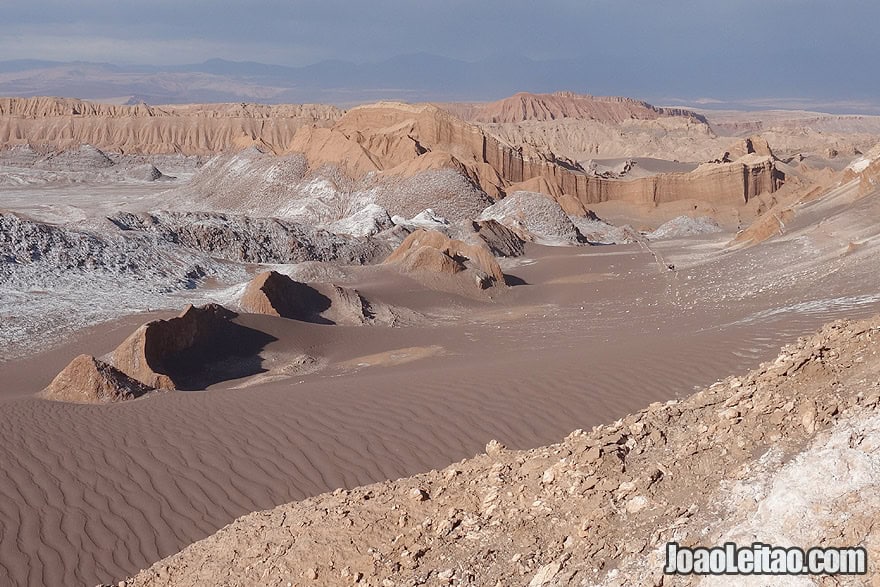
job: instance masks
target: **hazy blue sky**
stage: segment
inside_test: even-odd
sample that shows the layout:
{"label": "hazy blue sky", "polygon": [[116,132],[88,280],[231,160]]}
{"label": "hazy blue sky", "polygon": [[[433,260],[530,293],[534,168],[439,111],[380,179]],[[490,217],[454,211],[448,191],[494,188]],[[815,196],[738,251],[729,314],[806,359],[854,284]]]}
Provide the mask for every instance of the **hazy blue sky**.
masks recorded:
{"label": "hazy blue sky", "polygon": [[645,95],[696,98],[737,94],[741,97],[818,97],[836,100],[880,100],[880,76],[876,75],[880,46],[876,23],[880,22],[880,3],[875,0],[436,0],[334,0],[225,2],[202,0],[106,0],[18,0],[3,3],[0,24],[0,59],[84,60],[132,64],[178,64],[198,62],[214,57],[288,65],[305,65],[323,60],[376,61],[407,53],[424,52],[471,61],[513,53],[537,60],[571,59],[592,64],[592,71],[620,91]]}

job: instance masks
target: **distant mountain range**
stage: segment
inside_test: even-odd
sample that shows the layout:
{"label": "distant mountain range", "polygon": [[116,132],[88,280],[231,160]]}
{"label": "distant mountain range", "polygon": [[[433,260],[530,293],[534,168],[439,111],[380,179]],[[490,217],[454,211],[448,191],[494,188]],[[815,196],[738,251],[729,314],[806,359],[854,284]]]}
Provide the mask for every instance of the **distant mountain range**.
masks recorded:
{"label": "distant mountain range", "polygon": [[[647,99],[656,104],[692,106],[698,104],[711,108],[761,109],[769,107],[819,109],[826,111],[879,114],[880,105],[860,102],[840,103],[810,100],[754,100],[754,96],[743,96],[739,87],[718,85],[716,91],[730,101],[654,95],[645,91],[646,87],[665,87],[663,80],[655,80],[648,69],[637,79],[625,79],[608,63],[602,60],[580,59],[539,61],[516,55],[503,55],[477,61],[463,61],[425,53],[412,53],[373,63],[357,63],[335,60],[299,67],[213,59],[197,64],[167,66],[121,65],[106,63],[28,60],[0,61],[0,96],[60,96],[118,103],[139,103],[159,104],[223,102],[298,103],[318,102],[345,106],[386,99],[409,101],[475,101],[494,100],[519,92],[549,92],[565,90],[596,95],[627,95]],[[680,88],[683,95],[694,89]]]}
{"label": "distant mountain range", "polygon": [[[0,96],[27,96],[50,95],[96,100],[166,103],[257,101],[266,103],[317,102],[345,105],[383,99],[418,101],[486,100],[499,98],[520,91],[542,91],[562,89],[585,89],[590,85],[583,76],[557,75],[568,66],[563,62],[537,62],[521,57],[508,57],[466,62],[418,52],[375,63],[359,64],[335,60],[302,67],[291,67],[251,62],[237,62],[214,59],[197,64],[170,66],[121,66],[105,63],[24,60],[0,62]],[[575,87],[570,83],[573,77],[579,77],[585,81]]]}

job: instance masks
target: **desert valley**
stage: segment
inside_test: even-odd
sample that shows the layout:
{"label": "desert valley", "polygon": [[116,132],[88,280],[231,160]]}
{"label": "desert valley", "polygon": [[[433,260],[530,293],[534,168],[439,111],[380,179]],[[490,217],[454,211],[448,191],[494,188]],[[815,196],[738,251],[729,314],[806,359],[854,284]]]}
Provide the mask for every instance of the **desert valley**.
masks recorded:
{"label": "desert valley", "polygon": [[[785,110],[727,111],[658,107],[638,99],[560,93],[521,93],[494,102],[375,103],[356,106],[227,104],[121,105],[48,97],[0,100],[0,585],[512,585],[721,585],[723,577],[663,576],[665,545],[762,541],[790,545],[860,545],[867,550],[870,576],[790,577],[776,584],[879,585],[880,546],[880,117]],[[736,584],[763,585],[760,576]]]}

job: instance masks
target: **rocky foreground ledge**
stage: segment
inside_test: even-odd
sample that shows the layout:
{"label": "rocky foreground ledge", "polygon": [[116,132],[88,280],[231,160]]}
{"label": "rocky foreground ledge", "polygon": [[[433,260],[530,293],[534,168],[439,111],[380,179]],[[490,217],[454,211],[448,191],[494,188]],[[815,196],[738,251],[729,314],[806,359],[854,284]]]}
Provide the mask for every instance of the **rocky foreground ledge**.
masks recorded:
{"label": "rocky foreground ledge", "polygon": [[[575,431],[558,444],[527,451],[511,451],[492,440],[483,454],[423,475],[322,495],[242,517],[210,537],[118,584],[127,586],[206,585],[475,585],[486,586],[645,585],[700,584],[700,578],[663,576],[665,543],[712,546],[732,540],[746,546],[756,541],[778,545],[864,546],[868,550],[869,584],[880,585],[880,379],[880,316],[865,322],[835,322],[783,349],[779,357],[742,377],[731,377],[683,400],[658,403],[607,426]],[[830,579],[800,577],[787,579],[832,585],[865,585],[865,576]],[[736,577],[736,584],[767,584],[767,577]],[[702,579],[704,584],[731,584],[730,577]]]}

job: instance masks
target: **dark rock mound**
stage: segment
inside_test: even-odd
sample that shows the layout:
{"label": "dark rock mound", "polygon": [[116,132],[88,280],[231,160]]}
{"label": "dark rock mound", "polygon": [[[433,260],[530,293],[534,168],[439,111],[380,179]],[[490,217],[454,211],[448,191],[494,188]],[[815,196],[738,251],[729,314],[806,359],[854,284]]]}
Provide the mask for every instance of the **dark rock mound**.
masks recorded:
{"label": "dark rock mound", "polygon": [[240,306],[246,312],[276,316],[320,324],[357,325],[379,324],[392,325],[398,321],[398,312],[385,304],[369,302],[358,290],[330,283],[310,284],[298,282],[285,275],[272,271],[258,274],[248,285],[240,300]]}
{"label": "dark rock mound", "polygon": [[146,385],[159,389],[202,389],[214,383],[263,372],[259,351],[275,338],[265,333],[242,326],[231,321],[238,315],[216,304],[209,304],[201,307],[188,306],[185,311],[176,318],[152,321],[140,327],[112,353],[112,362],[121,371]]}
{"label": "dark rock mound", "polygon": [[256,276],[248,285],[240,301],[241,308],[248,312],[275,316],[317,323],[330,323],[330,321],[322,317],[322,313],[331,307],[331,299],[309,285],[295,281],[288,276],[272,271],[267,271]]}
{"label": "dark rock mound", "polygon": [[475,221],[473,224],[474,229],[493,254],[502,257],[514,257],[521,256],[524,251],[524,240],[511,230],[496,220],[491,219],[482,221]]}

